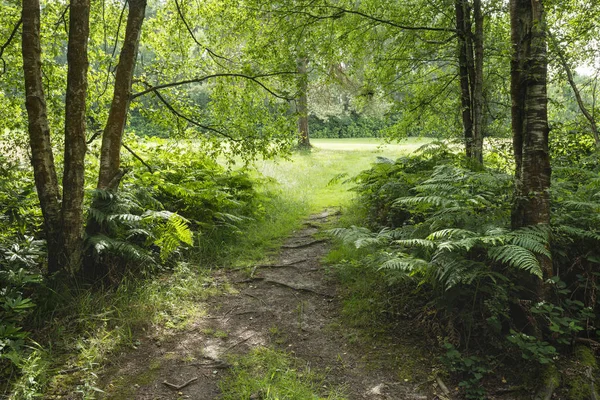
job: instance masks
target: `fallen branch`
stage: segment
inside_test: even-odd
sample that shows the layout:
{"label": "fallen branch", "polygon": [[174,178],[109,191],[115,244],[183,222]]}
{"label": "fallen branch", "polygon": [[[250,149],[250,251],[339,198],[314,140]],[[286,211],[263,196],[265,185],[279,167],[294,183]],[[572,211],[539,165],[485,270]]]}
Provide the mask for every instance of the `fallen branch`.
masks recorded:
{"label": "fallen branch", "polygon": [[575,342],[584,344],[588,345],[595,350],[600,349],[600,342],[595,341],[591,339],[585,338],[575,338]]}
{"label": "fallen branch", "polygon": [[294,245],[285,245],[281,246],[281,248],[290,249],[304,248],[307,247],[317,244],[322,243],[327,241],[327,239],[317,239],[319,240],[314,240],[304,244]]}
{"label": "fallen branch", "polygon": [[180,385],[173,384],[166,381],[163,381],[163,384],[167,386],[172,389],[176,390],[180,390],[184,388],[190,384],[198,380],[198,377],[195,377]]}
{"label": "fallen branch", "polygon": [[440,377],[436,377],[436,381],[438,385],[442,391],[445,396],[449,397],[450,395],[450,391]]}

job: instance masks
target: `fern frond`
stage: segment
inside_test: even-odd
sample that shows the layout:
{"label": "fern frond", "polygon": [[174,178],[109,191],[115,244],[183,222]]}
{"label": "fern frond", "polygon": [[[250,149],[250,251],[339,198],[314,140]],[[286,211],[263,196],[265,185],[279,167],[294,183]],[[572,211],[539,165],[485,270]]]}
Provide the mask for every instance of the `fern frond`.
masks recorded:
{"label": "fern frond", "polygon": [[563,201],[562,204],[574,210],[586,210],[598,213],[599,211],[600,213],[600,203],[586,201],[588,202],[582,201]]}
{"label": "fern frond", "polygon": [[473,237],[477,236],[477,233],[468,230],[456,228],[449,228],[443,229],[432,233],[426,238],[429,240],[436,240],[450,238],[464,238]]}
{"label": "fern frond", "polygon": [[488,254],[490,258],[496,261],[504,263],[517,269],[527,271],[536,276],[542,279],[543,275],[539,261],[535,255],[529,250],[517,245],[511,244],[500,246],[501,247],[494,247],[488,250]]}
{"label": "fern frond", "polygon": [[396,199],[392,204],[393,206],[406,205],[412,206],[421,205],[432,205],[438,207],[455,207],[459,206],[459,202],[440,196],[416,196],[412,197],[405,197]]}
{"label": "fern frond", "polygon": [[408,256],[405,257],[397,258],[393,258],[382,263],[379,269],[382,270],[393,270],[405,272],[413,273],[418,271],[427,269],[431,264],[425,260]]}
{"label": "fern frond", "polygon": [[426,239],[420,239],[416,238],[414,239],[395,240],[394,243],[404,247],[418,247],[430,249],[435,249],[436,245],[434,241]]}

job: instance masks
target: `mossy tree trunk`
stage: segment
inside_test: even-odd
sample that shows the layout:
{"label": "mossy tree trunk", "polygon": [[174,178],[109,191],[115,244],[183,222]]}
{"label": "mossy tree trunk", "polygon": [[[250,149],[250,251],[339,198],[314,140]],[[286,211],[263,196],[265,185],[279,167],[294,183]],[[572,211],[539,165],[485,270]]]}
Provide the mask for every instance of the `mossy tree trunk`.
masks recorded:
{"label": "mossy tree trunk", "polygon": [[24,0],[22,8],[22,50],[29,138],[36,187],[44,220],[44,227],[48,250],[48,272],[52,274],[63,269],[72,273],[80,268],[83,230],[84,161],[86,151],[85,134],[85,122],[88,60],[87,55],[87,44],[89,33],[89,22],[90,4],[89,0],[72,0],[69,5],[69,39],[67,49],[67,60],[68,64],[65,115],[65,142],[63,188],[62,202],[50,138],[50,130],[47,115],[47,108],[42,81],[40,27],[40,0]]}

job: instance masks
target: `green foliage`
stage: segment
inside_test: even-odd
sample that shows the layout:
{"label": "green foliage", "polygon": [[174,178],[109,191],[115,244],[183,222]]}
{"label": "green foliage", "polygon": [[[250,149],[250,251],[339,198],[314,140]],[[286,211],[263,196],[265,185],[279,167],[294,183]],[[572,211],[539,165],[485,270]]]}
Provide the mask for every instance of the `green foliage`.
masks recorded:
{"label": "green foliage", "polygon": [[511,330],[510,334],[507,338],[508,342],[516,346],[520,351],[523,359],[528,360],[533,360],[538,362],[541,364],[549,364],[554,362],[554,360],[558,355],[556,348],[545,341],[541,341],[537,338],[529,335]]}
{"label": "green foliage", "polygon": [[459,386],[464,390],[466,399],[486,399],[486,394],[482,386],[481,382],[486,375],[492,372],[489,357],[486,358],[474,355],[466,356],[462,354],[450,343],[445,343],[446,353],[440,358],[450,372],[459,375],[461,380]]}
{"label": "green foliage", "polygon": [[[552,364],[580,337],[598,337],[598,303],[596,297],[600,242],[598,226],[600,182],[594,155],[582,159],[577,168],[567,166],[555,169],[552,192],[553,200],[552,225],[510,230],[512,178],[503,171],[506,165],[497,159],[494,164],[503,170],[487,169],[470,165],[442,145],[434,144],[411,156],[394,161],[383,159],[355,179],[360,204],[368,213],[366,221],[369,228],[358,226],[332,230],[331,234],[370,254],[360,259],[392,287],[404,287],[411,282],[414,300],[401,300],[420,310],[420,323],[430,327],[438,342],[448,342],[446,363],[461,381],[466,396],[482,399],[481,383],[488,365],[497,355],[504,354],[515,362],[515,356],[541,364]],[[559,275],[544,284],[549,293],[545,302],[534,303],[523,299],[525,282],[542,278],[541,258],[551,259]],[[491,360],[462,356],[459,350],[471,355],[484,349]],[[534,337],[529,330],[533,324],[539,331]],[[518,318],[526,318],[525,326]],[[475,338],[487,338],[484,343]]]}
{"label": "green foliage", "polygon": [[31,312],[35,305],[31,297],[35,288],[41,283],[41,276],[35,272],[43,252],[42,253],[43,242],[28,238],[20,243],[14,243],[10,248],[0,247],[0,311],[0,376],[9,375],[22,366],[27,353],[26,349],[29,333],[23,329],[24,320]]}
{"label": "green foliage", "polygon": [[329,116],[324,120],[312,114],[309,117],[309,130],[311,138],[354,138],[377,137],[382,137],[385,128],[389,127],[394,122],[381,118],[362,116],[356,113],[350,113],[350,116]]}

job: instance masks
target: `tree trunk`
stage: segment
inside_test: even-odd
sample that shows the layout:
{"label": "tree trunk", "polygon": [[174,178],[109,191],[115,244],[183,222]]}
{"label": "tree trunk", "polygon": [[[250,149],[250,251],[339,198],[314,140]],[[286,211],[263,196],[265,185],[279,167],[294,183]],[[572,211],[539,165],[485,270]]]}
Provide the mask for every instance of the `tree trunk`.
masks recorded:
{"label": "tree trunk", "polygon": [[63,266],[73,274],[80,270],[82,252],[84,181],[85,168],[84,161],[86,150],[86,126],[85,122],[86,110],[88,59],[87,52],[87,43],[89,35],[90,0],[72,0],[70,6],[69,38],[67,54],[68,68],[65,113],[65,145],[63,182],[62,225]]}
{"label": "tree trunk", "polygon": [[298,106],[297,110],[299,115],[298,120],[299,142],[299,147],[302,149],[310,149],[311,145],[309,136],[308,113],[308,101],[307,97],[308,89],[308,73],[307,75],[308,59],[305,57],[301,57],[298,61],[297,65],[298,65],[297,69],[300,77],[300,95],[297,102]]}
{"label": "tree trunk", "polygon": [[[512,213],[512,225],[513,229],[535,225],[550,225],[550,181],[551,171],[548,147],[547,86],[547,45],[545,29],[544,8],[541,0],[510,0],[511,22],[511,36],[513,51],[511,70],[512,123],[516,165],[515,182],[515,195]],[[534,290],[538,298],[544,298],[543,281],[551,277],[553,273],[551,260],[544,257],[540,261],[542,266],[543,280],[536,279]]]}
{"label": "tree trunk", "polygon": [[40,31],[40,5],[39,0],[23,0],[22,7],[22,50],[28,124],[29,140],[31,148],[31,159],[36,187],[44,220],[44,226],[48,252],[48,273],[52,274],[60,269],[59,257],[60,251],[60,200],[58,183],[53,156],[53,152],[50,140],[50,131],[47,116],[47,110],[42,81]]}
{"label": "tree trunk", "polygon": [[470,50],[467,44],[467,35],[471,34],[466,29],[466,18],[469,18],[465,4],[465,0],[455,0],[456,21],[458,42],[459,47],[458,52],[459,72],[461,95],[461,99],[463,130],[466,156],[472,159],[473,131],[472,106],[471,86],[470,88],[468,61],[468,53]]}
{"label": "tree trunk", "polygon": [[135,67],[143,21],[145,16],[146,0],[129,0],[129,10],[124,41],[116,71],[114,90],[109,116],[104,130],[101,150],[100,167],[98,183],[98,189],[116,189],[119,185],[122,174],[120,170],[120,150],[129,107],[133,75]]}
{"label": "tree trunk", "polygon": [[483,139],[484,135],[483,106],[483,49],[483,27],[484,19],[481,7],[481,0],[473,0],[475,31],[473,42],[474,48],[474,73],[473,96],[473,154],[472,158],[476,160],[481,164],[483,163]]}
{"label": "tree trunk", "polygon": [[458,40],[458,57],[462,113],[465,149],[466,156],[480,164],[483,164],[483,17],[480,0],[474,0],[473,6],[475,27],[475,33],[472,32],[471,13],[471,6],[467,0],[456,0],[455,5],[457,34]]}

